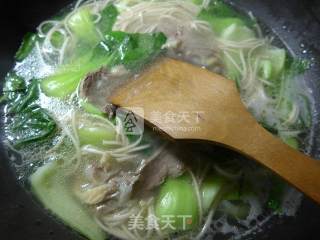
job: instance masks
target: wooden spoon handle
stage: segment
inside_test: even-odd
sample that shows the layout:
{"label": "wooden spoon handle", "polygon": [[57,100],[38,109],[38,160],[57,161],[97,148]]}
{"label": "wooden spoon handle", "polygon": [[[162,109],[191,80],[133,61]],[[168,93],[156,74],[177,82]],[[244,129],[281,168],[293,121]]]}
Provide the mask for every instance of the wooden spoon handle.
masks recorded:
{"label": "wooden spoon handle", "polygon": [[[275,137],[257,124],[242,128],[240,131],[250,130],[245,132],[247,139],[246,141],[239,141],[236,137],[236,133],[233,139],[229,137],[228,142],[229,146],[234,148],[239,152],[249,157],[254,159],[273,171],[317,202],[320,203],[320,162],[313,159],[308,156],[301,153],[286,145],[279,139]],[[251,138],[254,141],[250,141]]]}

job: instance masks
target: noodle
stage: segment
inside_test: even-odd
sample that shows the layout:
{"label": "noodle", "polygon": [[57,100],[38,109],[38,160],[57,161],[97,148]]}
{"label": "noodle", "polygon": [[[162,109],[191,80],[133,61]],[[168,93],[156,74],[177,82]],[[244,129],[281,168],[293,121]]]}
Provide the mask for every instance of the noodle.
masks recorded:
{"label": "noodle", "polygon": [[[118,116],[108,118],[103,116],[88,113],[79,100],[83,100],[83,81],[76,86],[76,90],[64,98],[52,102],[42,95],[37,103],[42,107],[49,110],[58,128],[53,139],[43,147],[19,152],[23,160],[21,164],[16,164],[18,168],[29,168],[54,161],[62,161],[61,167],[66,168],[65,177],[71,180],[71,191],[87,208],[100,228],[118,238],[131,240],[154,239],[203,239],[213,223],[218,221],[213,219],[225,194],[226,190],[213,195],[213,199],[205,199],[204,189],[212,173],[226,180],[227,191],[243,180],[255,184],[256,180],[243,179],[248,176],[263,178],[265,173],[256,173],[257,166],[242,166],[235,170],[206,157],[197,158],[190,154],[191,164],[180,155],[175,155],[176,146],[151,134],[148,129],[138,129],[140,134],[133,136],[126,133],[125,122]],[[202,20],[198,17],[202,10],[209,9],[212,4],[210,0],[205,0],[197,5],[191,0],[140,1],[132,0],[78,0],[66,15],[61,19],[44,21],[38,27],[38,36],[42,39],[35,42],[35,50],[39,53],[38,60],[46,66],[58,70],[73,61],[73,52],[83,47],[86,51],[86,44],[81,45],[77,35],[70,26],[70,19],[82,10],[88,10],[95,27],[94,31],[97,35],[93,45],[105,38],[103,30],[98,26],[104,18],[103,11],[111,2],[119,12],[112,30],[138,34],[163,32],[168,41],[162,46],[164,56],[171,57],[190,62],[196,65],[228,75],[231,68],[235,76],[230,76],[237,82],[243,102],[259,121],[264,122],[274,127],[282,138],[298,136],[303,131],[292,127],[299,122],[303,110],[297,102],[292,102],[285,112],[280,109],[288,94],[286,81],[282,80],[279,95],[275,97],[266,93],[268,88],[276,87],[276,83],[271,79],[261,74],[261,62],[266,59],[258,53],[272,47],[273,38],[264,37],[260,25],[254,24],[254,34],[249,34],[248,38],[238,41],[227,39],[215,32],[209,21]],[[191,190],[194,194],[199,221],[199,225],[188,231],[180,231],[176,237],[172,232],[160,228],[160,219],[155,220],[158,228],[150,229],[129,229],[129,222],[137,225],[142,218],[157,217],[157,198],[162,182],[169,178],[183,176],[185,172],[189,173]],[[162,181],[150,189],[142,189],[145,196],[135,189],[149,163],[163,157],[167,152],[183,163],[175,169],[152,169],[151,174],[159,174],[158,178]],[[245,192],[243,196],[233,197],[237,200],[249,204],[250,210],[246,219],[237,221],[250,229],[255,229],[249,225],[263,211],[260,199]],[[108,133],[99,144],[94,141],[84,141],[81,130],[88,125]],[[103,69],[118,81],[126,74],[141,74],[131,70],[121,61],[116,67],[121,67],[121,74],[114,69]],[[246,234],[249,232],[235,227],[225,233]],[[82,193],[92,199],[98,199],[96,203],[82,201]],[[225,213],[219,220],[224,222],[224,228],[230,227]],[[237,167],[237,159],[226,159],[232,164]],[[62,41],[57,44],[54,42],[56,35]],[[94,136],[100,141],[100,132]],[[254,21],[254,16],[249,12],[250,19]],[[182,151],[192,152],[186,147]],[[16,149],[8,143],[8,148]],[[167,171],[166,175],[161,175],[162,171]],[[105,105],[98,108],[105,109]]]}

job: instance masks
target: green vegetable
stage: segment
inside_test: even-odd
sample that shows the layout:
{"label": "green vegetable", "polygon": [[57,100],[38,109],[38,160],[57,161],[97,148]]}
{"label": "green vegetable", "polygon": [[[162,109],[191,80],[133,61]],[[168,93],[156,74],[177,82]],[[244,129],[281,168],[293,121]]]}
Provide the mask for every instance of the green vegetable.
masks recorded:
{"label": "green vegetable", "polygon": [[129,34],[122,32],[111,32],[106,35],[106,40],[104,41],[103,50],[110,51],[116,54],[115,59],[114,57],[113,65],[124,64],[128,68],[133,70],[137,69],[141,67],[155,56],[161,52],[162,47],[166,42],[167,38],[163,33],[145,34],[141,34],[137,33],[133,34]]}
{"label": "green vegetable", "polygon": [[116,131],[110,127],[111,128],[104,127],[94,126],[94,124],[88,125],[90,124],[86,125],[82,124],[82,125],[78,130],[79,137],[81,145],[91,145],[99,147],[104,147],[103,141],[115,141],[116,137]]}
{"label": "green vegetable", "polygon": [[256,38],[255,34],[250,28],[236,24],[232,24],[221,32],[221,39],[223,40],[234,41],[239,42],[251,39],[255,39]]}
{"label": "green vegetable", "polygon": [[86,100],[80,99],[80,105],[86,112],[91,114],[96,115],[103,117],[105,117],[105,113],[103,112],[98,108]]}
{"label": "green vegetable", "polygon": [[197,5],[202,5],[203,1],[204,0],[192,0],[193,3]]}
{"label": "green vegetable", "polygon": [[52,97],[63,98],[74,92],[77,88],[81,80],[85,78],[88,73],[96,71],[103,66],[108,64],[108,56],[104,56],[103,58],[96,58],[91,51],[84,56],[76,61],[67,65],[63,66],[59,69],[57,71],[54,75],[47,77],[41,80],[40,86],[42,91],[48,96]]}
{"label": "green vegetable", "polygon": [[24,37],[22,43],[15,56],[15,57],[17,61],[21,61],[25,59],[30,53],[34,47],[36,42],[38,41],[38,37],[36,34],[32,33],[27,33]]}
{"label": "green vegetable", "polygon": [[19,148],[29,143],[43,140],[53,133],[56,128],[56,124],[47,111],[41,108],[36,102],[39,96],[39,89],[37,81],[33,80],[30,85],[26,88],[24,80],[13,73],[9,73],[7,77],[4,89],[4,95],[7,103],[6,108],[6,114],[9,120],[6,129],[7,136],[15,147]]}
{"label": "green vegetable", "polygon": [[[215,33],[221,38],[221,41],[230,41],[239,42],[247,40],[256,38],[256,33],[250,28],[255,24],[255,21],[241,15],[236,11],[222,1],[220,0],[215,0],[217,1],[212,1],[208,8],[204,9],[199,13],[198,18],[200,20],[207,21],[210,25]],[[225,67],[225,75],[229,78],[237,81],[241,78],[241,73],[236,66],[242,67],[240,56],[240,50],[236,50],[234,51],[228,51],[221,56]]]}
{"label": "green vegetable", "polygon": [[208,8],[204,9],[202,9],[198,16],[199,19],[202,20],[206,21],[215,29],[219,32],[233,24],[238,24],[236,25],[242,26],[244,25],[250,28],[257,23],[249,17],[245,17],[237,11],[223,2],[222,0],[215,0],[210,2],[210,4]]}
{"label": "green vegetable", "polygon": [[[296,77],[306,71],[308,65],[304,60],[294,59],[288,58],[286,65],[280,84],[276,85],[275,89],[273,89],[274,95],[278,97],[277,102],[278,100],[277,110],[279,114],[280,119],[288,125],[290,129],[303,131],[311,126],[312,119],[309,99],[301,94],[297,94],[297,90],[299,90],[299,85],[293,86],[292,83],[292,79]],[[293,109],[294,105],[301,105],[298,120],[293,123],[287,123],[288,118],[289,119]]]}
{"label": "green vegetable", "polygon": [[204,212],[206,212],[211,208],[212,204],[220,199],[227,182],[225,179],[219,176],[210,176],[205,179],[203,183],[201,188]]}
{"label": "green vegetable", "polygon": [[259,67],[260,67],[260,71],[262,78],[270,80],[275,81],[279,80],[280,77],[283,72],[285,67],[286,57],[286,50],[274,47],[272,47],[267,49],[265,48],[259,51],[255,57],[257,57],[261,59]]}
{"label": "green vegetable", "polygon": [[[232,24],[221,32],[221,40],[224,40],[238,42],[247,40],[251,39],[255,39],[255,33],[250,29],[248,27],[235,24]],[[222,56],[225,67],[225,72],[228,78],[235,80],[237,80],[241,77],[241,73],[238,69],[235,64],[237,64],[241,69],[242,65],[242,62],[240,56],[240,50],[237,50],[233,51],[228,51]]]}
{"label": "green vegetable", "polygon": [[288,145],[293,148],[298,150],[299,148],[299,143],[297,139],[293,137],[286,137],[288,138],[283,138],[283,141]]}
{"label": "green vegetable", "polygon": [[259,75],[264,79],[271,79],[272,73],[272,62],[269,60],[261,60],[259,63]]}
{"label": "green vegetable", "polygon": [[87,42],[94,45],[100,41],[100,38],[98,32],[97,32],[93,21],[93,17],[88,8],[82,7],[73,14],[70,18],[68,22],[68,25],[70,29],[79,39]]}
{"label": "green vegetable", "polygon": [[5,79],[5,83],[3,89],[3,91],[4,93],[9,92],[22,91],[26,89],[26,85],[23,78],[20,77],[13,72],[9,72],[6,77]]}
{"label": "green vegetable", "polygon": [[160,53],[163,45],[166,41],[165,35],[161,33],[147,34],[130,34],[122,32],[111,32],[105,36],[105,40],[101,42],[90,52],[75,62],[61,68],[55,75],[47,77],[41,81],[41,90],[48,96],[61,98],[65,97],[75,91],[80,81],[88,74],[98,70],[102,67],[106,67],[110,68],[120,64],[124,64],[129,69],[134,71],[138,69]]}
{"label": "green vegetable", "polygon": [[11,107],[11,105],[13,105],[15,100],[22,97],[26,89],[26,85],[25,84],[24,79],[18,76],[13,72],[9,72],[5,78],[5,81],[3,89],[3,93],[2,97],[1,102],[7,102],[7,112]]}
{"label": "green vegetable", "polygon": [[36,105],[34,105],[23,110],[12,118],[12,122],[10,123],[8,128],[10,132],[10,139],[15,147],[18,148],[25,145],[25,144],[37,141],[43,140],[47,137],[53,133],[56,128],[56,124],[47,112],[43,109]]}
{"label": "green vegetable", "polygon": [[310,67],[310,61],[306,59],[293,59],[289,60],[289,65],[288,69],[291,73],[289,74],[296,75],[297,75],[305,73]]}
{"label": "green vegetable", "polygon": [[98,27],[102,33],[103,34],[107,34],[107,33],[112,31],[113,26],[116,21],[117,17],[119,13],[117,9],[113,4],[110,4],[105,7],[105,8],[101,13],[101,19],[98,24]]}
{"label": "green vegetable", "polygon": [[242,16],[236,11],[232,8],[226,4],[221,0],[212,0],[207,10],[210,14],[211,14],[216,17],[237,17],[241,18]]}
{"label": "green vegetable", "polygon": [[155,212],[157,217],[165,221],[167,216],[171,216],[170,220],[172,220],[172,225],[175,229],[166,228],[165,230],[169,231],[176,230],[189,230],[195,228],[199,224],[199,220],[198,205],[197,198],[194,191],[194,187],[192,185],[192,181],[189,176],[184,175],[175,179],[167,179],[165,183],[161,186],[159,194],[156,200]]}
{"label": "green vegetable", "polygon": [[30,181],[32,190],[45,207],[60,218],[63,221],[72,228],[78,231],[91,240],[103,240],[107,237],[105,234],[95,222],[90,215],[78,201],[72,196],[62,171],[57,162],[52,162],[40,168],[30,177]]}
{"label": "green vegetable", "polygon": [[38,99],[39,93],[39,89],[38,84],[36,80],[34,80],[22,94],[19,89],[20,95],[19,94],[18,97],[11,99],[12,100],[8,103],[7,112],[9,114],[15,114],[19,113],[23,110],[24,110],[30,106]]}
{"label": "green vegetable", "polygon": [[213,15],[209,12],[205,10],[202,10],[199,15],[198,18],[200,20],[207,21],[211,26],[213,30],[216,34],[221,35],[224,30],[232,25],[241,26],[245,26],[245,24],[243,20],[239,18],[228,17],[228,18],[217,17]]}
{"label": "green vegetable", "polygon": [[225,30],[226,29],[231,26],[239,27],[243,27],[245,30],[246,28],[244,21],[238,18],[218,18],[214,21],[213,26],[214,31],[218,34],[221,35]]}
{"label": "green vegetable", "polygon": [[82,70],[77,71],[79,72],[63,72],[46,78],[41,81],[41,90],[47,95],[51,97],[63,98],[64,97],[75,91],[75,90],[78,86],[80,80],[85,77],[86,73]]}

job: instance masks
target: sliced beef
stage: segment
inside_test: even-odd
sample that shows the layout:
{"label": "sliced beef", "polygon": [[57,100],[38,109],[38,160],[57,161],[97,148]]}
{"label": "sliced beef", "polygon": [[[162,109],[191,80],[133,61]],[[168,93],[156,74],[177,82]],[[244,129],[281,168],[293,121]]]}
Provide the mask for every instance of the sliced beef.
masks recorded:
{"label": "sliced beef", "polygon": [[156,187],[162,184],[164,180],[168,177],[177,177],[184,172],[185,166],[182,160],[181,152],[177,151],[176,149],[170,148],[166,148],[163,152],[159,154],[159,156],[149,163],[147,165],[141,172],[140,176],[138,180],[134,186],[134,195],[138,196],[143,195],[152,190]]}
{"label": "sliced beef", "polygon": [[132,77],[130,73],[122,66],[117,66],[110,70],[110,71],[103,68],[96,72],[88,74],[86,78],[81,83],[80,95],[83,99],[87,99],[91,103],[103,111],[105,111],[106,106],[109,106],[109,103],[107,101],[107,97],[111,95],[116,89],[126,83]]}

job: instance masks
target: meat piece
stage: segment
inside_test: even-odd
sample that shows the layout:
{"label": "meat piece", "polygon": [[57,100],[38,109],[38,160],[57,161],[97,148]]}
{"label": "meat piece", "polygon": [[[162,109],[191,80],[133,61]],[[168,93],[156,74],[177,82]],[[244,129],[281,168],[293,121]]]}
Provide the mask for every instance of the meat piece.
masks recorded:
{"label": "meat piece", "polygon": [[126,83],[130,79],[131,75],[124,67],[120,65],[110,69],[110,71],[103,68],[96,72],[88,74],[86,78],[82,81],[80,90],[80,94],[81,98],[86,99],[91,103],[103,111],[108,104],[106,96],[110,96],[116,89]]}
{"label": "meat piece", "polygon": [[168,177],[177,177],[183,173],[185,167],[183,162],[181,160],[181,152],[179,152],[175,149],[167,148],[159,154],[159,156],[149,163],[147,165],[142,171],[138,180],[134,186],[134,191],[136,196],[141,194],[145,195],[146,192],[152,190],[156,187],[162,184],[164,180]]}

